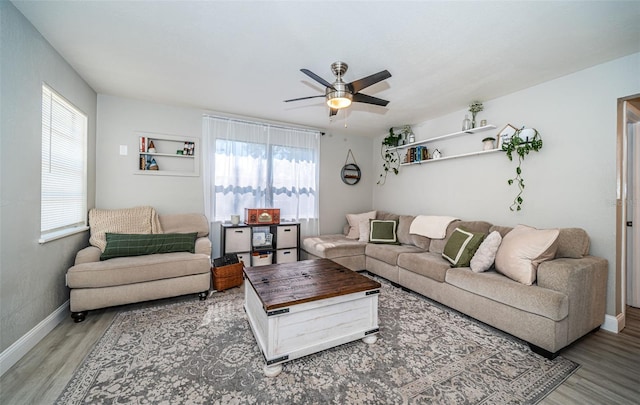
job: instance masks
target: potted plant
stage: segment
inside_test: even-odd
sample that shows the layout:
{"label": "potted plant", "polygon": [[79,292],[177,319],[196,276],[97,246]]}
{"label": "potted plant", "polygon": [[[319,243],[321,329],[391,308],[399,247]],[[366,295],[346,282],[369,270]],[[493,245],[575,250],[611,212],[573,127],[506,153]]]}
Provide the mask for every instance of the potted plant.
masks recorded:
{"label": "potted plant", "polygon": [[516,176],[508,180],[508,184],[511,185],[515,182],[519,186],[519,191],[510,207],[510,211],[521,211],[523,200],[522,196],[525,186],[522,174],[521,164],[525,157],[532,151],[538,152],[542,148],[543,144],[540,134],[535,128],[526,128],[522,127],[514,133],[510,139],[502,144],[502,150],[506,152],[508,159],[512,162],[514,151],[518,157],[518,164],[516,168]]}
{"label": "potted plant", "polygon": [[476,117],[477,113],[483,111],[484,107],[481,101],[474,101],[470,104],[469,109],[470,113],[471,111],[472,117],[471,128],[476,128]]}
{"label": "potted plant", "polygon": [[389,128],[389,133],[383,140],[381,146],[381,155],[383,159],[383,173],[381,174],[377,184],[381,185],[385,184],[387,175],[390,171],[397,175],[399,173],[400,159],[396,148],[402,135],[394,133],[393,128]]}

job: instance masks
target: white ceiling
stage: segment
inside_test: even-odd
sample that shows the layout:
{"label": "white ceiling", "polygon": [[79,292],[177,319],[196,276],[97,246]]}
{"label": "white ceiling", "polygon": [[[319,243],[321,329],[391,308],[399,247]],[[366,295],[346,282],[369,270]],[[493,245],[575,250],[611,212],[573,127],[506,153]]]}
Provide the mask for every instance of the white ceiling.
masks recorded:
{"label": "white ceiling", "polygon": [[[53,46],[98,93],[115,95],[320,128],[336,133],[379,135],[391,126],[416,123],[464,108],[474,99],[485,101],[601,63],[640,51],[640,1],[555,1],[551,2],[457,1],[286,1],[16,1],[12,1]],[[284,104],[285,99],[323,94],[324,88],[298,70],[305,67],[333,83],[330,63],[340,60],[350,65],[344,79],[348,82],[387,69],[393,77],[361,92],[391,101],[386,108],[355,103],[347,111],[347,129],[343,111],[330,123],[323,98]]]}

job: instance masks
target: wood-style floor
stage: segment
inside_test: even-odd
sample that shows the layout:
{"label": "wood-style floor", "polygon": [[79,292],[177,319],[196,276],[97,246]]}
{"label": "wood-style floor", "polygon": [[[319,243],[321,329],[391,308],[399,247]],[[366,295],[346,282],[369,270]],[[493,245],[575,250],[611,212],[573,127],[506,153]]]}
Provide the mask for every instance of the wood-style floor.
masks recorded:
{"label": "wood-style floor", "polygon": [[[588,335],[561,351],[561,355],[580,364],[580,368],[558,388],[543,400],[542,404],[564,405],[573,404],[640,404],[640,309],[628,307],[626,314],[626,327],[621,333],[616,334],[601,330]],[[52,404],[63,390],[82,360],[105,331],[120,308],[110,308],[91,312],[84,322],[76,324],[69,318],[59,325],[0,379],[0,405],[34,404]],[[163,302],[198,299],[196,295],[165,300]],[[126,306],[130,308],[156,304],[137,304]]]}

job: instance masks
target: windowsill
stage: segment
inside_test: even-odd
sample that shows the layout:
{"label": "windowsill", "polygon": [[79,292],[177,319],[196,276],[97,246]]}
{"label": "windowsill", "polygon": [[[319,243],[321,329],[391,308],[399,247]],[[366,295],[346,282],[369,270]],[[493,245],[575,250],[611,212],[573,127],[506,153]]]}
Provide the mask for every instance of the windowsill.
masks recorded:
{"label": "windowsill", "polygon": [[84,232],[90,229],[87,225],[73,228],[66,229],[41,235],[40,239],[38,240],[39,244],[43,244],[59,239],[79,233]]}

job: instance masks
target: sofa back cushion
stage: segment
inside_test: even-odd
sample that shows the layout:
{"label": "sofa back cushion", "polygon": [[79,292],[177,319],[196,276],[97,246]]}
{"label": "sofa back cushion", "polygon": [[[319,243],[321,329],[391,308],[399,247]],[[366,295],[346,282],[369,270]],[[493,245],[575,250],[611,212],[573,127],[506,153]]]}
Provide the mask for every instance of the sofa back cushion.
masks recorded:
{"label": "sofa back cushion", "polygon": [[[590,240],[586,231],[580,228],[560,228],[557,243],[558,246],[555,258],[581,258],[589,254]],[[500,226],[495,225],[490,228],[490,231],[498,231],[501,235],[503,237],[513,229],[512,227]]]}
{"label": "sofa back cushion", "polygon": [[119,209],[102,209],[94,208],[89,211],[89,216],[90,236],[89,243],[93,246],[98,247],[103,253],[107,244],[106,237],[106,233],[149,234],[158,234],[163,232],[157,213],[153,207],[147,206],[140,206],[136,207]]}
{"label": "sofa back cushion", "polygon": [[410,215],[399,215],[397,232],[398,242],[402,244],[414,244],[411,236],[409,230],[411,223],[415,217]]}
{"label": "sofa back cushion", "polygon": [[590,241],[586,231],[580,228],[561,228],[558,237],[558,249],[556,254],[556,258],[581,258],[589,254]]}
{"label": "sofa back cushion", "polygon": [[189,213],[187,214],[166,214],[158,216],[162,229],[163,233],[178,233],[197,232],[197,237],[206,237],[209,233],[209,224],[205,215],[193,213]]}
{"label": "sofa back cushion", "polygon": [[489,232],[491,225],[490,223],[483,221],[461,221],[458,220],[451,222],[447,228],[446,237],[443,239],[435,240],[431,240],[429,248],[430,252],[442,254],[445,246],[451,235],[452,235],[456,228],[461,227],[470,232],[477,233],[482,233],[486,236]]}

